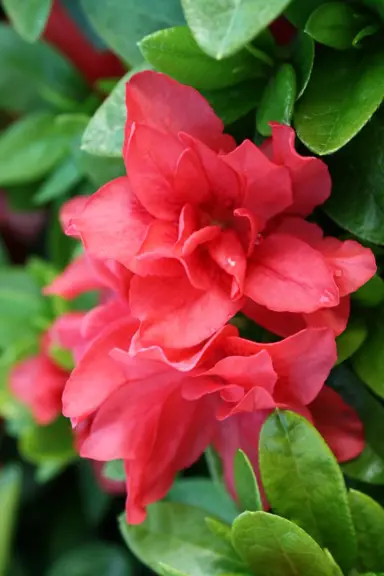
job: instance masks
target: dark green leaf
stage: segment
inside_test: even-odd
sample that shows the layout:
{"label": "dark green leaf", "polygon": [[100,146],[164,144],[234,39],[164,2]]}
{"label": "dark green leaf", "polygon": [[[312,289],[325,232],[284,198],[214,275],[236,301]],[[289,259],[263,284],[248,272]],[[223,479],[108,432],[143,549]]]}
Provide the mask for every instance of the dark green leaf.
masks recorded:
{"label": "dark green leaf", "polygon": [[362,381],[366,384],[380,397],[384,397],[384,357],[383,353],[384,345],[384,334],[383,315],[378,314],[370,328],[368,336],[364,343],[359,349],[352,359],[353,368]]}
{"label": "dark green leaf", "polygon": [[353,299],[358,302],[362,305],[366,307],[374,307],[380,305],[384,300],[384,281],[376,274],[364,285],[355,292],[352,296]]}
{"label": "dark green leaf", "polygon": [[364,25],[368,23],[367,18],[357,13],[353,7],[340,1],[328,2],[318,7],[311,15],[306,23],[305,30],[313,39],[334,49],[344,50],[352,47],[353,40]]}
{"label": "dark green leaf", "polygon": [[329,0],[293,0],[288,6],[285,12],[285,14],[290,21],[297,27],[304,28],[306,23],[312,12],[316,10],[320,6]]}
{"label": "dark green leaf", "polygon": [[384,0],[362,0],[363,4],[364,4],[369,8],[376,12],[379,16],[381,16],[382,20],[384,20]]}
{"label": "dark green leaf", "polygon": [[244,512],[234,521],[232,529],[232,540],[235,548],[254,573],[264,576],[297,576],[301,575],[322,576],[331,576],[332,574],[328,559],[315,541],[303,530],[288,520],[260,511],[258,512]]}
{"label": "dark green leaf", "polygon": [[314,40],[307,34],[299,30],[295,39],[292,45],[292,62],[296,72],[297,82],[297,99],[301,97],[305,90],[309,82],[313,67],[315,52]]}
{"label": "dark green leaf", "polygon": [[191,576],[217,576],[227,573],[244,571],[244,567],[229,544],[219,539],[212,534],[205,523],[205,512],[200,509],[177,503],[162,502],[149,506],[147,519],[140,525],[128,525],[123,515],[119,520],[121,532],[129,548],[143,563],[155,570],[158,564],[162,563]]}
{"label": "dark green leaf", "polygon": [[278,68],[275,76],[271,79],[266,87],[257,110],[256,117],[256,121],[258,132],[264,136],[269,136],[273,133],[269,122],[277,122],[289,125],[293,112],[294,103],[296,99],[296,77],[294,69],[290,64],[284,63]]}
{"label": "dark green leaf", "polygon": [[69,110],[78,108],[78,102],[84,98],[88,91],[85,83],[78,72],[71,66],[67,60],[48,44],[41,42],[31,45],[23,41],[11,27],[2,22],[0,26],[0,107],[13,111],[30,111],[50,105],[62,110]]}
{"label": "dark green leaf", "polygon": [[363,482],[380,485],[384,484],[384,458],[381,458],[372,448],[370,444],[366,444],[365,448],[358,458],[352,460],[342,465],[342,469],[344,474],[349,477]]}
{"label": "dark green leaf", "polygon": [[237,52],[266,28],[284,9],[288,5],[289,0],[249,0],[181,0],[187,22],[199,46],[208,54],[217,59],[222,59]]}
{"label": "dark green leaf", "polygon": [[358,565],[361,570],[371,570],[373,571],[382,569],[384,565],[384,509],[370,497],[352,489],[349,493],[349,501],[354,521],[358,544]]}
{"label": "dark green leaf", "polygon": [[204,90],[213,90],[228,87],[247,79],[266,75],[266,65],[244,50],[231,57],[218,61],[204,53],[196,43],[188,27],[184,26],[162,30],[144,38],[139,45],[145,59],[156,69],[171,76],[180,82]]}
{"label": "dark green leaf", "polygon": [[80,477],[80,485],[82,501],[82,514],[86,519],[87,523],[92,526],[99,524],[106,513],[110,504],[111,496],[101,489],[96,478],[94,467],[89,460],[81,460],[78,466]]}
{"label": "dark green leaf", "polygon": [[120,547],[101,542],[86,545],[80,548],[76,548],[66,553],[56,561],[52,567],[48,570],[47,576],[129,576],[134,574],[130,559],[124,550]]}
{"label": "dark green leaf", "polygon": [[251,111],[259,104],[265,84],[263,79],[244,82],[235,86],[221,90],[209,91],[202,91],[203,96],[206,98],[216,113],[221,119],[225,125],[231,124]]}
{"label": "dark green leaf", "polygon": [[235,487],[238,498],[243,510],[254,511],[262,510],[263,508],[257,481],[252,465],[247,456],[240,448],[236,453],[234,463],[234,473]]}
{"label": "dark green leaf", "polygon": [[335,457],[318,432],[306,419],[292,412],[275,412],[266,421],[261,431],[259,448],[260,469],[263,485],[269,502],[274,510],[298,524],[324,548],[328,549],[346,573],[353,567],[356,556],[356,541],[343,477]]}
{"label": "dark green leaf", "polygon": [[21,490],[21,470],[17,467],[13,465],[9,465],[0,471],[0,574],[7,574],[7,569],[11,556],[10,550],[14,530],[16,523],[17,508]]}
{"label": "dark green leaf", "polygon": [[145,36],[159,30],[169,27],[184,24],[184,20],[178,0],[169,0],[160,3],[156,0],[142,0],[138,3],[134,0],[108,0],[81,0],[81,4],[91,24],[108,46],[128,63],[132,65],[136,65],[143,61],[136,44]]}
{"label": "dark green leaf", "polygon": [[62,204],[61,200],[59,199],[52,204],[51,208],[48,231],[47,234],[47,251],[49,259],[57,268],[59,270],[63,269],[70,261],[74,247],[78,243],[76,239],[66,236],[63,231],[59,219],[59,215]]}
{"label": "dark green leaf", "polygon": [[3,6],[5,11],[16,30],[25,41],[32,42],[36,41],[42,33],[46,24],[51,8],[52,0],[3,0]]}
{"label": "dark green leaf", "polygon": [[117,481],[125,481],[126,477],[123,460],[112,460],[114,461],[106,462],[102,472],[103,476],[110,480]]}
{"label": "dark green leaf", "polygon": [[368,334],[368,328],[363,318],[357,317],[351,319],[348,324],[347,328],[341,335],[336,338],[338,360],[336,364],[340,364],[353,355],[360,347],[362,345]]}
{"label": "dark green leaf", "polygon": [[40,205],[46,203],[59,197],[65,196],[70,190],[80,182],[82,176],[76,164],[72,158],[68,157],[51,173],[35,195],[34,196],[33,200],[36,205]]}
{"label": "dark green leaf", "polygon": [[364,39],[374,35],[378,32],[380,31],[381,27],[382,26],[378,23],[374,24],[371,24],[366,26],[357,33],[352,42],[353,46],[357,48],[360,48]]}
{"label": "dark green leaf", "polygon": [[27,433],[22,435],[19,445],[20,451],[24,458],[33,463],[43,463],[46,461],[53,461],[68,462],[75,457],[76,453],[73,446],[73,436],[70,424],[66,419],[60,417],[54,422],[46,426],[36,426]]}
{"label": "dark green leaf", "polygon": [[211,480],[207,478],[184,478],[175,481],[167,496],[167,500],[186,504],[200,508],[212,515],[225,521],[231,523],[236,516],[238,512],[235,504],[223,486],[216,484]]}
{"label": "dark green leaf", "polygon": [[306,146],[318,154],[329,154],[336,151],[352,139],[368,121],[380,105],[384,95],[384,51],[378,51],[373,53],[360,50],[354,50],[342,52],[334,52],[324,49],[316,58],[310,81],[296,108],[294,117],[296,129],[299,137]]}
{"label": "dark green leaf", "polygon": [[334,158],[330,158],[329,166],[331,171],[333,185],[331,198],[325,205],[325,212],[342,227],[348,230],[360,238],[379,244],[384,244],[384,229],[383,225],[384,211],[384,192],[382,183],[384,178],[384,109],[378,111],[374,117],[354,140]]}

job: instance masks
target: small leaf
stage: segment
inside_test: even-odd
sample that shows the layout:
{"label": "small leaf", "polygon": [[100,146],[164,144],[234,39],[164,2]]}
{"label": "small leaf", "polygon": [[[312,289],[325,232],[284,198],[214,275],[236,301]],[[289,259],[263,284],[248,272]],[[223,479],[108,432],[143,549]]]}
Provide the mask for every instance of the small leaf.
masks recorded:
{"label": "small leaf", "polygon": [[170,501],[186,504],[200,508],[212,515],[225,521],[231,523],[238,513],[237,507],[232,499],[226,491],[223,485],[215,483],[211,479],[194,477],[195,478],[184,478],[176,480],[166,498]]}
{"label": "small leaf", "polygon": [[142,39],[139,44],[140,49],[147,61],[159,71],[169,75],[182,83],[204,90],[213,90],[228,87],[250,78],[265,76],[267,72],[267,68],[265,64],[251,55],[248,51],[244,50],[228,58],[218,61],[204,53],[197,44],[187,26],[182,26],[159,31]]}
{"label": "small leaf", "polygon": [[221,59],[236,53],[261,32],[276,18],[277,18],[288,4],[289,0],[246,0],[182,0],[182,5],[187,22],[199,46],[209,55],[217,59]]}
{"label": "small leaf", "polygon": [[222,463],[220,457],[216,451],[212,446],[208,446],[204,454],[209,472],[213,482],[222,485],[223,481],[223,468]]}
{"label": "small leaf", "polygon": [[294,103],[296,99],[296,77],[294,69],[290,64],[282,64],[277,70],[276,75],[271,79],[266,87],[264,92],[256,114],[256,121],[258,132],[264,136],[269,136],[273,133],[269,122],[277,122],[289,125],[293,112]]}
{"label": "small leaf", "polygon": [[384,458],[381,458],[373,449],[370,444],[366,444],[365,448],[358,458],[356,458],[347,462],[342,465],[342,470],[345,475],[351,478],[364,482],[373,484],[384,485]]}
{"label": "small leaf", "polygon": [[327,2],[312,13],[307,22],[304,31],[318,42],[339,50],[344,50],[352,47],[353,40],[364,25],[368,23],[366,17],[362,16],[355,11],[353,7],[342,2]]}
{"label": "small leaf", "polygon": [[309,82],[313,68],[315,52],[315,47],[313,39],[307,34],[299,30],[295,39],[292,45],[292,62],[296,72],[297,82],[297,100],[301,97],[305,90]]}
{"label": "small leaf", "polygon": [[37,205],[41,205],[57,198],[64,196],[81,181],[82,175],[74,161],[69,157],[62,162],[47,178],[33,198],[33,202]]}
{"label": "small leaf", "polygon": [[196,508],[182,504],[166,502],[160,502],[149,506],[146,520],[141,525],[127,525],[124,515],[119,518],[120,529],[124,539],[132,552],[146,565],[154,570],[159,563],[165,564],[190,576],[218,576],[224,573],[244,572],[244,566],[229,544],[213,535],[205,524],[205,512]]}
{"label": "small leaf", "polygon": [[361,570],[370,570],[374,571],[382,569],[384,565],[384,509],[370,497],[355,490],[350,490],[349,495],[349,500],[354,521],[358,545],[358,565]]}
{"label": "small leaf", "polygon": [[8,465],[0,471],[0,574],[8,574],[7,569],[11,556],[10,549],[14,530],[16,523],[17,508],[20,496],[21,488],[21,470],[16,465]]}
{"label": "small leaf", "polygon": [[384,282],[382,278],[376,274],[364,285],[351,295],[354,300],[358,302],[363,306],[368,307],[375,307],[381,304],[384,300]]}
{"label": "small leaf", "polygon": [[357,48],[360,48],[364,39],[374,35],[381,30],[381,26],[378,22],[377,24],[371,24],[366,26],[357,33],[352,42],[353,46]]}
{"label": "small leaf", "polygon": [[3,0],[3,6],[5,11],[16,30],[25,41],[32,42],[36,41],[42,33],[45,27],[51,8],[52,0]]}
{"label": "small leaf", "polygon": [[71,550],[59,557],[47,572],[47,576],[134,576],[133,567],[129,557],[124,550],[120,547],[102,542],[97,542],[97,544],[87,544],[82,547]]}
{"label": "small leaf", "polygon": [[110,480],[117,481],[125,481],[126,477],[123,460],[112,460],[114,461],[106,462],[102,471],[103,476]]}
{"label": "small leaf", "polygon": [[338,360],[337,358],[337,364],[341,363],[352,356],[361,346],[368,335],[368,329],[365,321],[361,318],[352,318],[349,322],[347,328],[341,335],[336,338]]}
{"label": "small leaf", "polygon": [[285,11],[285,15],[296,27],[300,28],[304,28],[307,21],[311,14],[320,6],[329,0],[292,0]]}
{"label": "small leaf", "polygon": [[165,28],[185,24],[181,9],[179,0],[168,0],[160,3],[156,0],[145,0],[145,2],[138,2],[134,0],[107,0],[81,0],[81,5],[92,26],[109,47],[129,64],[134,66],[142,62],[142,58],[138,49],[137,44],[144,36]]}
{"label": "small leaf", "polygon": [[304,418],[292,412],[276,412],[269,417],[262,428],[259,447],[260,470],[263,484],[267,497],[273,509],[283,516],[292,520],[312,536],[320,546],[328,549],[345,572],[353,568],[356,555],[356,541],[343,477],[335,457],[317,430]]}
{"label": "small leaf", "polygon": [[288,520],[260,511],[258,512],[244,512],[234,521],[232,529],[232,539],[234,547],[255,574],[262,574],[266,576],[295,576],[309,574],[313,576],[331,576],[332,572],[327,558],[316,542],[303,530]]}
{"label": "small leaf", "polygon": [[352,358],[352,364],[355,371],[362,381],[366,384],[379,396],[384,398],[384,358],[383,354],[384,338],[384,327],[382,322],[383,318],[380,316],[375,319],[374,323],[370,328],[368,336],[363,344]]}
{"label": "small leaf", "polygon": [[384,51],[369,52],[355,50],[334,52],[324,49],[316,58],[310,81],[303,95],[298,102],[295,112],[294,120],[298,136],[309,149],[321,155],[333,153],[342,147],[354,137],[368,121],[380,105],[384,95]]}
{"label": "small leaf", "polygon": [[254,511],[262,510],[263,508],[257,481],[252,465],[247,456],[240,448],[235,454],[234,465],[234,473],[235,487],[238,498],[243,510]]}

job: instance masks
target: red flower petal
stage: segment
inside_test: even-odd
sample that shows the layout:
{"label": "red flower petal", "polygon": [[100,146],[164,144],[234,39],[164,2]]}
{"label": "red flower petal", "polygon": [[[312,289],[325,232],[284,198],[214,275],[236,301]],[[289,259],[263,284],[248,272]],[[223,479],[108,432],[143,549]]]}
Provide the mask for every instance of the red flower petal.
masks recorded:
{"label": "red flower petal", "polygon": [[220,235],[215,239],[210,241],[207,247],[210,255],[220,268],[233,278],[232,284],[231,295],[231,299],[237,299],[243,295],[244,282],[247,264],[245,253],[236,233],[232,229],[222,230]]}

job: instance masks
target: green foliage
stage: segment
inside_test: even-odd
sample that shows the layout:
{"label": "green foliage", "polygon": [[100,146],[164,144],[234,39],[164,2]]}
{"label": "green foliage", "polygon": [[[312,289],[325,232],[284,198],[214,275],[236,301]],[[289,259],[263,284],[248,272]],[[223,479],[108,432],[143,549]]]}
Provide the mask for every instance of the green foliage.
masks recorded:
{"label": "green foliage", "polygon": [[133,576],[134,572],[129,558],[125,552],[120,548],[116,546],[101,542],[95,542],[94,544],[90,544],[77,548],[57,559],[53,565],[48,571],[47,576]]}
{"label": "green foliage", "polygon": [[369,334],[363,345],[359,349],[352,359],[352,363],[355,371],[362,381],[374,391],[380,397],[384,398],[384,359],[383,355],[384,335],[383,318],[382,314],[378,314],[376,318],[371,322]]}
{"label": "green foliage", "polygon": [[11,559],[10,548],[14,530],[16,525],[16,518],[17,510],[21,489],[21,470],[16,465],[10,465],[0,471],[0,574],[6,574],[7,568]]}
{"label": "green foliage", "polygon": [[110,480],[117,481],[124,481],[126,477],[124,468],[124,464],[122,460],[115,460],[106,463],[103,468],[103,476]]}
{"label": "green foliage", "polygon": [[294,69],[291,64],[282,64],[277,70],[275,76],[270,80],[263,93],[256,115],[257,128],[260,134],[264,136],[271,136],[272,132],[270,122],[276,122],[289,125],[292,116],[294,104],[296,99],[296,77]]}
{"label": "green foliage", "polygon": [[254,473],[252,465],[247,456],[242,450],[237,450],[234,461],[234,472],[235,486],[238,498],[243,510],[254,511],[262,510],[262,504],[259,490],[257,480]]}
{"label": "green foliage", "polygon": [[352,489],[349,493],[349,500],[352,513],[354,520],[358,544],[358,564],[360,570],[370,570],[374,571],[382,569],[384,565],[384,509],[372,499],[368,496]]}
{"label": "green foliage", "polygon": [[336,339],[338,359],[336,364],[340,364],[352,356],[361,347],[368,335],[368,328],[366,322],[360,317],[352,317],[345,331]]}
{"label": "green foliage", "polygon": [[23,0],[3,0],[3,5],[5,10],[16,30],[25,41],[34,42],[39,38],[45,27],[52,5],[52,0],[28,0],[28,3]]}

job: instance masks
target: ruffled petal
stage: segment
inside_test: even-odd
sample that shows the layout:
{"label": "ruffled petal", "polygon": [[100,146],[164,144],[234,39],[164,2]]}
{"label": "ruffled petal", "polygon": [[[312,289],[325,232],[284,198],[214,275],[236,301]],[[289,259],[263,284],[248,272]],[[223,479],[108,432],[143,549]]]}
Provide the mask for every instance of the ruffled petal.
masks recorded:
{"label": "ruffled petal", "polygon": [[232,278],[231,298],[237,299],[243,295],[244,282],[247,264],[245,253],[236,233],[231,228],[223,231],[215,239],[210,241],[207,246],[210,256],[218,266]]}

